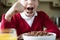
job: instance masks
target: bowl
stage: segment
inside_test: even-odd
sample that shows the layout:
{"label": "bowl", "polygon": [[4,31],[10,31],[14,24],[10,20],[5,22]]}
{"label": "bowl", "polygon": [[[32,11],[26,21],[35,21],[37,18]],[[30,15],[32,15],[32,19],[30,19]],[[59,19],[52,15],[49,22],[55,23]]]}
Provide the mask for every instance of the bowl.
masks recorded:
{"label": "bowl", "polygon": [[23,39],[24,40],[56,40],[56,34],[54,33],[47,33],[52,35],[48,36],[28,36],[28,33],[26,33],[22,35]]}

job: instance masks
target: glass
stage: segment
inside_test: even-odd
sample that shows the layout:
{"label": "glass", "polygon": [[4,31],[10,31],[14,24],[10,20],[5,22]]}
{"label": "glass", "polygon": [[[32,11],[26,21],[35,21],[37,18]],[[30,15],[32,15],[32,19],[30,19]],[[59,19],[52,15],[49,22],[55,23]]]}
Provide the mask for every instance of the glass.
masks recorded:
{"label": "glass", "polygon": [[0,30],[0,40],[17,40],[16,30],[14,29],[3,29],[5,30]]}

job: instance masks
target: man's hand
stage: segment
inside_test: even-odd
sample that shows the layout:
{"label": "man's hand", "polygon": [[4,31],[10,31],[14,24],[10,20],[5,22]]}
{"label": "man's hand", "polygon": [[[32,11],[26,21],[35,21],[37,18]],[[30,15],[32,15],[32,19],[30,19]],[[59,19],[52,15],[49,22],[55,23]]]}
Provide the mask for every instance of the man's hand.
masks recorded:
{"label": "man's hand", "polygon": [[12,16],[18,12],[20,12],[20,10],[24,10],[22,8],[22,4],[21,6],[20,2],[16,2],[7,12],[5,16],[5,19],[8,21],[10,21]]}

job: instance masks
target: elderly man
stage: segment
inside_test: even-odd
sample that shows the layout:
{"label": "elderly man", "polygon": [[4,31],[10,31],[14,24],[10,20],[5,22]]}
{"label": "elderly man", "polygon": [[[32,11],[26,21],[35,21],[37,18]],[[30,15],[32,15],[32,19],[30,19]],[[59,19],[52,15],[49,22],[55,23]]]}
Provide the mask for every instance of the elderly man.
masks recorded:
{"label": "elderly man", "polygon": [[6,14],[2,16],[1,26],[5,28],[15,28],[17,32],[17,34],[18,36],[23,33],[34,31],[43,31],[43,27],[45,26],[47,28],[46,32],[52,32],[57,34],[57,37],[60,37],[60,33],[57,26],[51,21],[49,17],[45,12],[41,11],[36,11],[38,4],[38,0],[18,0],[7,12]]}

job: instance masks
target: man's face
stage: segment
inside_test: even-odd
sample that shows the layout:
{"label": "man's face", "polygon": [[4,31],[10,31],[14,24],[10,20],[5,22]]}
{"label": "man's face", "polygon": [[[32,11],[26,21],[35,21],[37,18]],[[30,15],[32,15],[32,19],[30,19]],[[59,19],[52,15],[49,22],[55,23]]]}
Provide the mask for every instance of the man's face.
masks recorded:
{"label": "man's face", "polygon": [[24,8],[24,12],[25,11],[28,13],[25,15],[33,15],[35,13],[33,13],[36,9],[38,5],[38,0],[20,0],[20,2]]}

